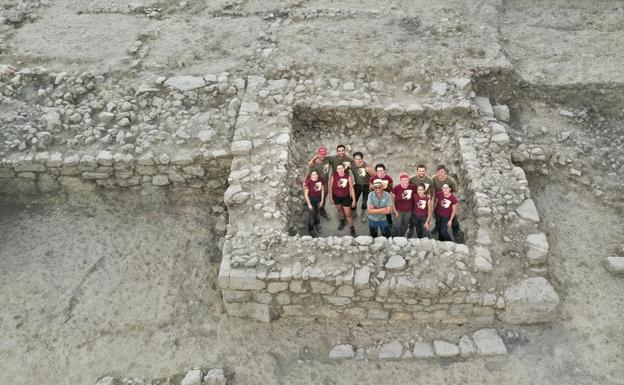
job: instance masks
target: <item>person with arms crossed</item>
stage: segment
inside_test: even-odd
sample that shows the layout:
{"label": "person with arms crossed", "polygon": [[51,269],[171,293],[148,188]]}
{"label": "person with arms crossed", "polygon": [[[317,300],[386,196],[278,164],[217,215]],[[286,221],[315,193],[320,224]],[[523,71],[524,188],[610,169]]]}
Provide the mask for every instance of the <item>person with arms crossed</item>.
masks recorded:
{"label": "person with arms crossed", "polygon": [[367,205],[368,209],[367,212],[370,235],[374,238],[378,236],[378,230],[381,231],[382,236],[388,238],[391,234],[390,226],[387,220],[387,215],[392,212],[392,201],[391,196],[388,192],[384,191],[384,185],[381,179],[375,179],[371,185],[372,190],[368,196]]}

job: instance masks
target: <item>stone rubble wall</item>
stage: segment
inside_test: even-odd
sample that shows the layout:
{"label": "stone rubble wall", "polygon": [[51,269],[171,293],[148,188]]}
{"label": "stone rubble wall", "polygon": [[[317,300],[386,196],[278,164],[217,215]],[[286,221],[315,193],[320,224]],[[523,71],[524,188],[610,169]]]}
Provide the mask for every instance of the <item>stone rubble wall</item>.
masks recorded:
{"label": "stone rubble wall", "polygon": [[483,293],[477,284],[482,273],[476,271],[473,263],[474,253],[465,245],[426,239],[409,239],[397,237],[388,240],[382,237],[374,239],[370,236],[314,238],[304,236],[285,239],[280,245],[273,245],[270,252],[280,261],[260,261],[256,256],[246,260],[244,255],[251,251],[246,243],[235,243],[231,237],[227,238],[224,249],[224,258],[228,258],[229,272],[221,271],[219,280],[227,312],[231,315],[248,317],[267,322],[278,316],[286,317],[370,319],[375,320],[414,320],[424,322],[491,324],[497,310],[505,307],[505,300],[497,293]]}
{"label": "stone rubble wall", "polygon": [[66,156],[58,152],[41,152],[36,154],[22,155],[2,159],[0,166],[0,195],[50,193],[58,191],[69,192],[91,191],[96,186],[111,188],[141,186],[162,186],[206,188],[223,191],[227,185],[227,177],[231,160],[231,154],[224,150],[205,154],[188,151],[180,151],[170,156],[166,153],[156,155],[149,153],[136,157],[129,154],[115,153],[108,151],[101,151],[96,154],[74,154]]}

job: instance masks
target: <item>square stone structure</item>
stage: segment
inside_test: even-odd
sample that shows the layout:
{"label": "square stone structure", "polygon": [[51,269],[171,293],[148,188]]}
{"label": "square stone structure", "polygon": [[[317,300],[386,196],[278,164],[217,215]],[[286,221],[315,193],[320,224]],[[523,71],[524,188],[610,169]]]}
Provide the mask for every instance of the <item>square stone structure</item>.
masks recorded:
{"label": "square stone structure", "polygon": [[[539,216],[531,199],[524,171],[511,163],[509,140],[505,124],[492,117],[481,115],[469,96],[469,82],[454,82],[459,85],[441,97],[421,100],[378,89],[372,96],[361,83],[342,83],[338,80],[322,81],[268,80],[261,77],[249,77],[245,96],[241,105],[231,148],[233,156],[228,188],[224,197],[229,213],[229,222],[219,276],[226,312],[232,316],[247,317],[266,322],[278,317],[337,318],[380,320],[411,320],[433,323],[464,324],[492,324],[497,318],[508,324],[551,321],[555,315],[559,299],[545,276],[548,245],[539,230]],[[314,149],[308,147],[317,140],[305,135],[311,126],[310,134],[361,145],[376,139],[376,149],[386,141],[427,151],[437,161],[448,161],[459,174],[464,223],[469,223],[466,245],[427,239],[352,237],[315,238],[289,234],[292,218],[301,217],[302,196],[301,185],[306,158]],[[374,157],[386,156],[389,162],[397,158],[387,148]]]}

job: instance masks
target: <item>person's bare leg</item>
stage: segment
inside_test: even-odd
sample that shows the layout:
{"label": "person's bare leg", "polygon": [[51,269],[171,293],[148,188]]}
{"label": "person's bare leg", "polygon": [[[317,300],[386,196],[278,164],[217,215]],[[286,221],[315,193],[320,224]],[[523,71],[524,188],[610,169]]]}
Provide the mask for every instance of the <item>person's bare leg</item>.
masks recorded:
{"label": "person's bare leg", "polygon": [[343,206],[338,204],[336,204],[337,214],[338,212],[338,217],[339,222],[341,222],[345,220],[345,216],[343,210]]}
{"label": "person's bare leg", "polygon": [[351,207],[345,206],[343,206],[344,214],[350,226],[353,226],[353,220],[352,211]]}

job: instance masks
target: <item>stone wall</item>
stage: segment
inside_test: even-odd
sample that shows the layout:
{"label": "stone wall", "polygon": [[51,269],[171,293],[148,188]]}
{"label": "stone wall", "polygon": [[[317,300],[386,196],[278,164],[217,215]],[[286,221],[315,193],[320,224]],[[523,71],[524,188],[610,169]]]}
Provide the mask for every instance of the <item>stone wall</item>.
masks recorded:
{"label": "stone wall", "polygon": [[58,152],[40,152],[36,154],[17,155],[2,159],[0,166],[0,195],[47,193],[59,191],[68,192],[91,191],[97,186],[110,188],[117,187],[128,187],[148,185],[155,186],[203,187],[220,191],[225,191],[231,160],[231,155],[228,150],[199,153],[191,151],[179,151],[170,155],[166,153],[155,154],[149,153],[136,157],[129,154],[115,153],[108,151],[101,151],[95,154],[73,154],[65,156]]}
{"label": "stone wall", "polygon": [[219,279],[228,314],[250,317],[267,322],[279,315],[285,317],[370,319],[377,320],[414,320],[426,322],[489,324],[493,322],[496,310],[506,307],[500,292],[481,292],[478,283],[480,273],[474,265],[475,250],[463,245],[426,239],[386,238],[373,238],[369,236],[313,238],[305,236],[285,238],[278,244],[272,246],[271,251],[279,261],[280,270],[239,257],[249,249],[243,239],[226,238],[224,253],[229,259],[230,269],[229,278]]}
{"label": "stone wall", "polygon": [[[267,322],[277,317],[335,318],[346,317],[357,319],[488,324],[497,318],[508,322],[542,322],[554,318],[559,298],[545,278],[548,245],[539,229],[539,216],[530,197],[524,172],[512,165],[506,126],[488,113],[493,107],[471,102],[467,95],[454,95],[444,102],[437,100],[427,103],[367,97],[342,99],[320,96],[310,89],[315,84],[253,77],[248,80],[247,94],[242,102],[232,145],[232,170],[225,198],[230,218],[219,275],[226,310],[231,316],[248,317]],[[289,234],[289,222],[301,201],[300,186],[302,164],[311,145],[320,139],[351,141],[344,144],[366,144],[367,138],[360,138],[358,130],[369,131],[370,139],[382,141],[384,128],[393,136],[393,129],[405,136],[406,146],[424,139],[427,146],[449,148],[438,156],[455,158],[470,222],[467,246],[438,241],[399,238],[341,237],[314,238]]]}

